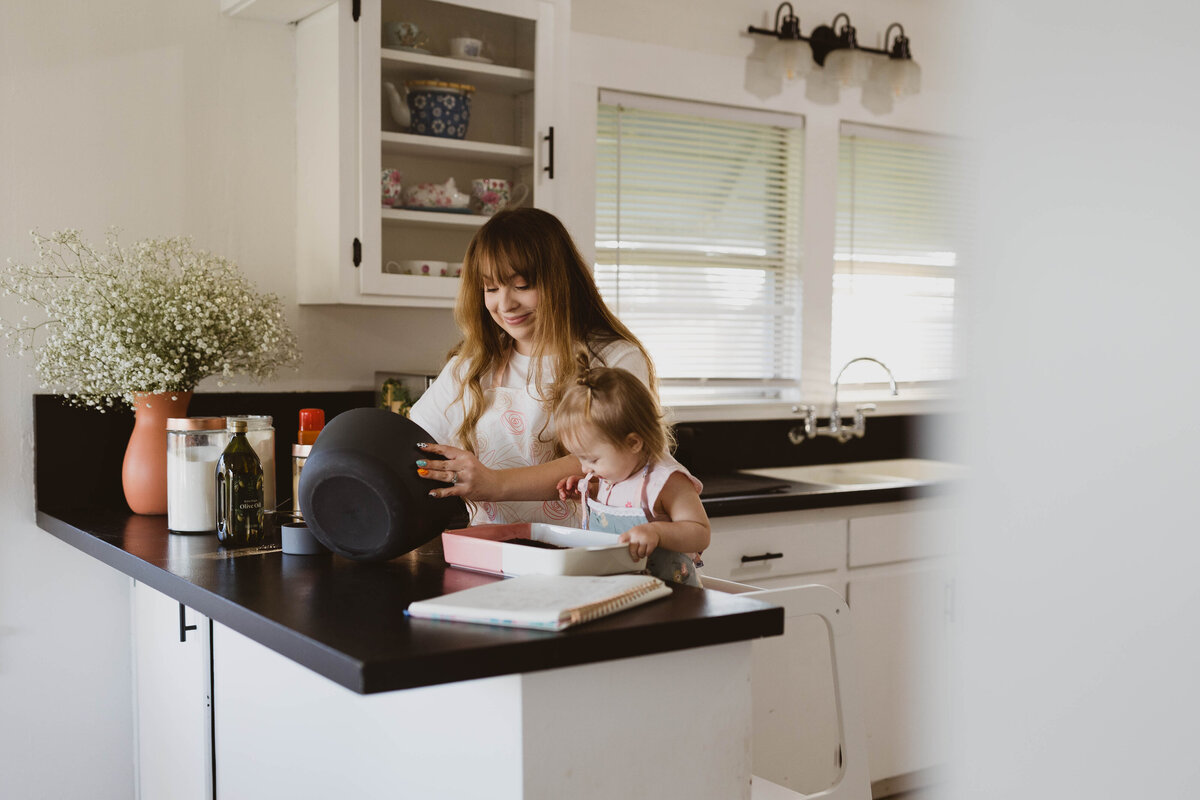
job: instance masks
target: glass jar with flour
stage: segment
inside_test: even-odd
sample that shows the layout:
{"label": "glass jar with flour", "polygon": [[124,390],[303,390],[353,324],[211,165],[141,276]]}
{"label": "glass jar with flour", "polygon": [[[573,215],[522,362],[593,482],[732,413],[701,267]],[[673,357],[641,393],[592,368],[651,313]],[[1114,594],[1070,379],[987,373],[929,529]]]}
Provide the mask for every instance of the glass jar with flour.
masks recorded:
{"label": "glass jar with flour", "polygon": [[216,531],[216,464],[228,440],[225,417],[189,417],[167,419],[167,480],[168,498],[167,519],[168,529],[173,533],[210,533]]}

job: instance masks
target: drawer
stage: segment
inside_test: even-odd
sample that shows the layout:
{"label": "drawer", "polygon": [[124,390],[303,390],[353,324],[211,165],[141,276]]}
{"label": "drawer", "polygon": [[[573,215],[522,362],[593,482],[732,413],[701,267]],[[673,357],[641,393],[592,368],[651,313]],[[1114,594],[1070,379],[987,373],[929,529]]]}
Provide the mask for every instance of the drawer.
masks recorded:
{"label": "drawer", "polygon": [[950,527],[952,514],[939,510],[930,510],[850,518],[849,523],[849,567],[856,567],[948,555],[954,551]]}
{"label": "drawer", "polygon": [[847,525],[845,518],[805,522],[774,520],[755,525],[722,526],[714,524],[710,547],[703,552],[703,574],[753,584],[755,579],[834,570],[845,564]]}

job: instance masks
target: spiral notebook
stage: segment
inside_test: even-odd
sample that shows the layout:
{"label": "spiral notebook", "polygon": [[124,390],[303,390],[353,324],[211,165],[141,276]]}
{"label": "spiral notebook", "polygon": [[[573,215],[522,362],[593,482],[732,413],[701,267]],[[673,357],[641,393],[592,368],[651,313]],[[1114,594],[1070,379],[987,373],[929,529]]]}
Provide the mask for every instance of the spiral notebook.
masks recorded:
{"label": "spiral notebook", "polygon": [[673,590],[661,580],[652,576],[637,574],[593,576],[543,575],[531,573],[409,604],[406,613],[412,617],[548,630],[559,630],[612,614],[669,595]]}

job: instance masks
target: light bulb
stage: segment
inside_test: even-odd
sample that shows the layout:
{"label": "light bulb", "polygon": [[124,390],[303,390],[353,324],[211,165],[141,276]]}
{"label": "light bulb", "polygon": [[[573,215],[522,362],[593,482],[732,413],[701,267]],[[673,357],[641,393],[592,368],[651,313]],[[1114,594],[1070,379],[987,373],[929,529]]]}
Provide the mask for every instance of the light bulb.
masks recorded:
{"label": "light bulb", "polygon": [[794,80],[806,76],[813,69],[812,51],[808,42],[800,39],[781,39],[777,45],[781,52],[784,76],[789,80]]}
{"label": "light bulb", "polygon": [[887,58],[877,62],[872,69],[866,86],[878,86],[880,90],[885,91],[897,99],[919,93],[920,89],[921,76],[920,67],[910,59]]}

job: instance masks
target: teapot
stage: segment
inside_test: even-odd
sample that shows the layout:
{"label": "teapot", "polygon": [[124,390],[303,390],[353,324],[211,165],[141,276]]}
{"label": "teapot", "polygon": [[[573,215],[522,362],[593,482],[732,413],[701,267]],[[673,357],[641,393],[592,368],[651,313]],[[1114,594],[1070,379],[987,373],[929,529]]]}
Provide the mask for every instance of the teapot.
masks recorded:
{"label": "teapot", "polygon": [[414,208],[445,209],[466,211],[471,196],[458,191],[455,180],[452,176],[443,184],[429,183],[422,183],[403,188],[403,203],[405,207]]}
{"label": "teapot", "polygon": [[[383,82],[383,87],[388,97],[391,116],[402,131],[408,131],[411,125],[411,113],[408,105],[404,97],[394,84],[390,82]],[[408,90],[404,88],[405,96]]]}

